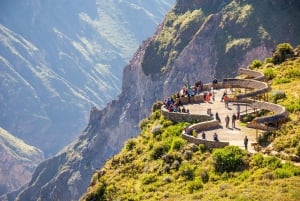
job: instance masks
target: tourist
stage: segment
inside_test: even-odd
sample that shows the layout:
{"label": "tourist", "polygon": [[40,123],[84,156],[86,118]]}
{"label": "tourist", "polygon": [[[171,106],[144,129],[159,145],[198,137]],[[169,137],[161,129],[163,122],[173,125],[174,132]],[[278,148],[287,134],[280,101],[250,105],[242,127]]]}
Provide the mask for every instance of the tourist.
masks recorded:
{"label": "tourist", "polygon": [[218,122],[221,123],[221,122],[218,112],[216,112],[215,117]]}
{"label": "tourist", "polygon": [[205,140],[206,140],[206,135],[204,131],[202,133],[202,139]]}
{"label": "tourist", "polygon": [[232,117],[232,128],[235,128],[235,122],[237,118],[237,117],[233,112]]}
{"label": "tourist", "polygon": [[221,103],[223,101],[225,96],[227,95],[227,91],[225,90],[223,93],[221,100]]}
{"label": "tourist", "polygon": [[230,118],[227,114],[225,118],[226,128],[229,128],[229,124]]}
{"label": "tourist", "polygon": [[226,94],[223,99],[224,99],[225,104],[225,108],[230,108],[228,106],[229,102],[229,98]]}
{"label": "tourist", "polygon": [[244,141],[245,150],[248,150],[248,140],[247,136],[245,136]]}
{"label": "tourist", "polygon": [[214,133],[213,138],[213,140],[217,142],[218,141],[219,141],[217,133]]}
{"label": "tourist", "polygon": [[240,105],[238,103],[237,108],[237,118],[239,121],[240,117]]}

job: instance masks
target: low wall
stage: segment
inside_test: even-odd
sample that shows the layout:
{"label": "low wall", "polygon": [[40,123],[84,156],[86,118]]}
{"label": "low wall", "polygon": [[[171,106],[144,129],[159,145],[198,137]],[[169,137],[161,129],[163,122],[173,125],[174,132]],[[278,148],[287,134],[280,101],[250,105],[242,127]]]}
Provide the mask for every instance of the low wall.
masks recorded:
{"label": "low wall", "polygon": [[199,145],[200,144],[205,144],[203,145],[207,148],[223,148],[229,145],[229,142],[223,142],[211,141],[205,140],[191,136],[192,135],[182,134],[182,137],[189,142],[192,143]]}
{"label": "low wall", "polygon": [[205,147],[210,148],[222,148],[229,145],[229,142],[211,141],[201,139],[188,134],[187,133],[191,133],[194,128],[197,132],[201,132],[202,131],[216,128],[221,126],[220,125],[219,122],[215,120],[211,120],[211,121],[202,122],[194,124],[190,126],[186,129],[186,134],[185,132],[183,132],[182,137],[188,141],[188,142],[198,144],[204,144]]}
{"label": "low wall", "polygon": [[204,102],[204,95],[202,94],[198,95],[196,95],[188,97],[189,96],[180,97],[179,99],[182,103],[182,104],[197,103]]}
{"label": "low wall", "polygon": [[198,123],[192,125],[187,128],[187,133],[188,133],[195,129],[197,132],[201,132],[202,131],[211,129],[220,127],[220,126],[219,122],[215,120],[211,120],[211,121],[202,122]]}
{"label": "low wall", "polygon": [[170,120],[176,123],[181,122],[190,122],[188,123],[202,122],[209,121],[213,119],[212,117],[206,115],[192,114],[188,113],[170,112],[163,106],[161,109],[161,112],[162,114],[165,118]]}

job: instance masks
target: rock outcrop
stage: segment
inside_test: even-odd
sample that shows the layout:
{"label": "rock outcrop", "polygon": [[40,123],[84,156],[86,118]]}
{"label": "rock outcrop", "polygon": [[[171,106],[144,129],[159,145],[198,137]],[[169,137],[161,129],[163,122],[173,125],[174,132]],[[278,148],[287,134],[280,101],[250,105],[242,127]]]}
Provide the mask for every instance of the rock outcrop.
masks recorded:
{"label": "rock outcrop", "polygon": [[7,192],[15,190],[28,182],[32,175],[36,167],[43,159],[43,155],[42,151],[32,146],[27,145],[21,140],[15,137],[2,128],[0,126],[0,160],[1,164],[0,169],[0,195]]}
{"label": "rock outcrop", "polygon": [[[20,201],[41,200],[77,200],[86,189],[93,171],[102,166],[106,159],[112,156],[120,150],[125,140],[138,135],[138,122],[150,112],[151,106],[154,102],[165,98],[179,89],[186,81],[193,82],[199,80],[209,82],[214,78],[221,78],[236,74],[238,68],[247,66],[251,60],[263,58],[270,55],[276,44],[283,41],[295,44],[299,43],[299,2],[290,0],[283,3],[275,3],[271,1],[225,1],[221,0],[211,1],[186,1],[178,0],[177,4],[158,29],[154,36],[143,43],[135,54],[128,66],[124,69],[122,91],[117,100],[111,101],[102,111],[94,107],[91,111],[89,124],[79,138],[54,157],[40,164],[30,182],[16,199]],[[158,46],[162,44],[158,40],[159,36],[171,26],[180,27],[181,25],[172,24],[175,19],[170,19],[170,15],[178,19],[186,13],[202,8],[204,20],[187,33],[176,32],[176,38],[184,42],[184,46],[178,46],[174,50],[174,56],[172,60],[165,61],[164,56],[174,44],[170,41],[166,47]],[[153,53],[147,64],[149,68],[145,71],[145,57],[149,57],[148,53]],[[281,15],[286,15],[289,20],[289,24],[284,23]],[[157,66],[162,61],[168,66]],[[156,68],[151,74],[151,65]],[[157,52],[165,48],[164,54]],[[274,21],[278,22],[277,27],[273,26]],[[264,15],[267,9],[268,15]],[[170,36],[169,40],[174,39]]]}

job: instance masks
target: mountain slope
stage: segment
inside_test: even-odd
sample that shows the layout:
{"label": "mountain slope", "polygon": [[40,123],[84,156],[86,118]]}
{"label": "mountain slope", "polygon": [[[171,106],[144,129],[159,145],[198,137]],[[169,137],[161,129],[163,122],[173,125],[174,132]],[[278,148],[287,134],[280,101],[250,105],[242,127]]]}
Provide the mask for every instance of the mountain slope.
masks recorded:
{"label": "mountain slope", "polygon": [[[299,200],[300,196],[298,193],[300,189],[300,168],[295,166],[290,162],[284,163],[274,156],[264,156],[261,154],[249,154],[239,147],[230,146],[220,149],[209,150],[203,145],[198,145],[188,142],[181,137],[181,132],[188,123],[173,123],[161,116],[161,111],[157,110],[143,121],[141,134],[136,138],[131,139],[126,142],[121,152],[115,155],[99,170],[95,171],[93,176],[87,193],[83,196],[81,200],[91,201],[92,200],[154,200],[183,200],[187,201],[192,200],[251,200],[255,201],[272,200],[285,200],[294,201]],[[263,184],[267,186],[267,190],[261,185]]]}
{"label": "mountain slope", "polygon": [[1,163],[0,170],[0,195],[7,192],[14,190],[23,185],[30,179],[35,168],[43,159],[43,155],[41,150],[26,144],[21,140],[15,137],[2,128],[0,128],[0,159]]}
{"label": "mountain slope", "polygon": [[[285,38],[277,38],[278,33],[274,32],[270,37],[262,38],[258,42],[247,45],[249,40],[237,40],[241,38],[249,38],[253,40],[257,40],[257,35],[247,35],[248,24],[259,30],[260,23],[251,24],[248,17],[241,23],[237,23],[237,18],[241,12],[234,12],[250,5],[260,15],[250,12],[252,16],[263,16],[264,9],[270,9],[270,16],[265,20],[272,19],[281,22],[282,16],[272,12],[272,1],[264,1],[267,7],[258,9],[254,6],[261,1],[210,1],[178,1],[175,7],[167,16],[155,34],[141,45],[131,60],[129,65],[125,67],[123,76],[122,91],[118,98],[110,103],[102,110],[95,108],[91,111],[89,123],[81,136],[55,157],[48,160],[40,165],[30,183],[18,196],[18,200],[36,200],[42,197],[48,200],[66,199],[77,200],[83,186],[88,186],[89,180],[95,168],[101,167],[108,158],[120,151],[124,141],[138,134],[138,122],[147,116],[153,103],[158,100],[162,100],[179,89],[187,81],[193,82],[199,80],[210,82],[215,76],[219,79],[235,73],[238,68],[247,66],[254,59],[264,58],[270,55],[276,44],[282,41],[299,44],[300,38],[295,28],[299,27],[299,1],[287,1],[288,9],[281,11],[286,14],[293,29],[287,29],[283,23],[278,23],[277,30],[282,31],[281,35],[285,35]],[[230,29],[235,24],[245,35],[229,41],[227,51],[224,42],[220,44],[220,37],[230,38],[231,35],[235,36],[235,30]],[[222,61],[217,55],[222,55],[233,63],[225,68],[215,68],[222,65]],[[233,17],[225,17],[232,12],[234,13]],[[153,65],[153,71],[149,70],[151,65],[150,60]],[[204,17],[200,21],[199,18],[200,14]],[[147,56],[153,58],[146,61]],[[176,30],[182,26],[182,31]],[[186,23],[185,19],[189,19]]]}
{"label": "mountain slope", "polygon": [[4,0],[0,9],[0,67],[1,75],[0,94],[1,126],[5,128],[27,142],[42,149],[47,157],[52,156],[64,146],[72,141],[82,131],[88,120],[88,110],[93,106],[103,108],[107,102],[116,97],[120,91],[123,67],[127,64],[133,53],[137,48],[139,43],[153,33],[157,25],[172,5],[172,1],[156,0],[150,4],[143,1],[105,1],[95,0],[87,2],[80,0],[70,2],[66,1],[47,1],[33,0],[22,2]]}

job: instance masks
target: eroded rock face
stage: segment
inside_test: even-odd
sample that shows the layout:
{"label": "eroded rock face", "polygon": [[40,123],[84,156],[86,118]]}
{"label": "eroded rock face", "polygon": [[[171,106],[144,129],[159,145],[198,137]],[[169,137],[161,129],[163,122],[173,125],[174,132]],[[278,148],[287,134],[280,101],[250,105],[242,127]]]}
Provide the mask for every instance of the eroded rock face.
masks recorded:
{"label": "eroded rock face", "polygon": [[42,152],[38,149],[32,146],[27,145],[20,139],[16,138],[5,130],[0,127],[0,160],[1,164],[0,169],[0,195],[6,192],[12,191],[27,183],[31,177],[37,165],[43,160],[43,156]]}
{"label": "eroded rock face", "polygon": [[[107,159],[119,151],[126,140],[137,135],[139,130],[138,123],[149,114],[153,103],[158,100],[162,100],[178,90],[188,80],[192,83],[199,79],[205,82],[209,82],[215,77],[219,79],[234,75],[239,67],[245,67],[251,59],[256,59],[258,51],[261,58],[270,55],[273,47],[283,39],[279,39],[270,32],[268,37],[248,44],[249,40],[254,40],[256,36],[249,34],[243,24],[238,24],[236,18],[230,19],[227,15],[229,7],[225,7],[229,4],[222,1],[206,1],[210,12],[204,21],[193,34],[192,38],[178,55],[174,62],[168,66],[168,71],[145,75],[142,65],[145,52],[149,46],[163,30],[165,21],[159,28],[155,35],[143,43],[133,57],[129,65],[124,68],[122,91],[118,98],[110,103],[102,110],[95,108],[91,110],[89,123],[84,131],[77,140],[64,149],[56,156],[40,164],[36,170],[29,184],[19,193],[17,200],[24,201],[47,200],[78,200],[81,194],[86,191],[93,171],[103,165]],[[181,3],[174,8],[179,9],[181,14],[189,8],[189,1],[177,1]],[[299,35],[291,29],[286,40],[293,38],[291,42],[300,41]],[[256,21],[249,29],[258,28],[261,24]],[[199,6],[201,1],[194,1],[193,8]],[[269,19],[277,18],[279,22],[281,18],[275,14]],[[297,17],[292,21],[295,25],[299,21]],[[222,42],[222,39],[230,38],[230,40]],[[242,30],[236,36],[235,31]],[[238,40],[241,38],[247,38],[247,40]],[[251,1],[243,1],[249,4]],[[252,24],[253,21],[246,21]]]}

